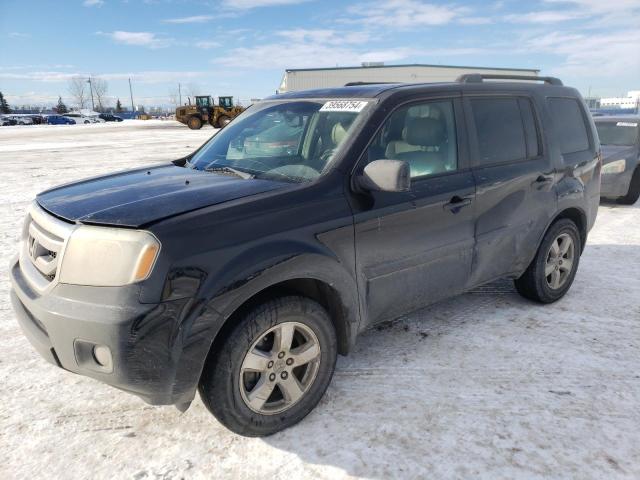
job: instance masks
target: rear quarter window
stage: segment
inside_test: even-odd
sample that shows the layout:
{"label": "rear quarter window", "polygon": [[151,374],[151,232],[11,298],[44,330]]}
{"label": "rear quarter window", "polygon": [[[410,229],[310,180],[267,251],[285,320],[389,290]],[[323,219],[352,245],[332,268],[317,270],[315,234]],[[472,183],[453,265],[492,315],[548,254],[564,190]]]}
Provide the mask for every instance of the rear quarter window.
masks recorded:
{"label": "rear quarter window", "polygon": [[580,104],[577,99],[571,98],[549,98],[547,101],[550,113],[553,118],[554,125],[559,143],[559,147],[562,154],[569,154],[589,150],[590,146],[587,125]]}

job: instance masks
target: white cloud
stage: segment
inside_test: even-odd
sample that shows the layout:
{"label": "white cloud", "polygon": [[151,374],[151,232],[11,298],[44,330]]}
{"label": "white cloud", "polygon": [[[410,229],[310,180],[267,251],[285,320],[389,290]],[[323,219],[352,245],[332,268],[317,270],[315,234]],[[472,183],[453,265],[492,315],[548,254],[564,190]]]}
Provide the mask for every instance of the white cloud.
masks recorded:
{"label": "white cloud", "polygon": [[458,19],[458,23],[465,25],[485,25],[493,23],[493,19],[489,17],[476,17],[471,16],[467,17],[463,17]]}
{"label": "white cloud", "polygon": [[507,22],[520,23],[545,24],[562,22],[577,19],[585,16],[586,14],[571,10],[565,11],[547,10],[549,11],[541,11],[526,13],[506,15],[504,18]]}
{"label": "white cloud", "polygon": [[90,75],[101,78],[105,80],[126,80],[130,77],[134,82],[149,84],[159,84],[210,76],[213,72],[195,71],[151,71],[102,73],[96,74],[78,71],[73,72],[51,71],[34,71],[32,72],[10,73],[0,72],[0,79],[13,80],[24,80],[48,83],[65,82],[74,77],[89,77]]}
{"label": "white cloud", "polygon": [[100,7],[104,4],[104,0],[84,0],[83,5],[83,6],[88,7]]}
{"label": "white cloud", "polygon": [[380,0],[357,4],[348,8],[349,17],[343,21],[350,23],[360,23],[377,27],[408,28],[424,26],[433,26],[449,24],[455,19],[462,16],[468,12],[467,8],[428,3],[418,0]]}
{"label": "white cloud", "polygon": [[223,5],[229,8],[242,10],[251,9],[259,7],[280,6],[287,5],[291,5],[303,3],[313,0],[223,0]]}
{"label": "white cloud", "polygon": [[640,30],[635,29],[623,31],[606,33],[566,33],[554,32],[544,35],[533,35],[524,42],[523,51],[552,54],[562,57],[561,63],[550,69],[552,74],[592,78],[640,78],[640,55],[638,55],[638,45],[640,45]]}
{"label": "white cloud", "polygon": [[30,34],[21,32],[11,32],[7,34],[9,35],[7,36],[14,38],[30,38],[31,36]]}
{"label": "white cloud", "polygon": [[205,23],[210,21],[216,18],[212,15],[197,15],[195,16],[182,17],[176,18],[172,18],[163,20],[163,23],[176,24],[184,24],[201,23]]}
{"label": "white cloud", "polygon": [[212,49],[220,46],[220,43],[213,41],[199,41],[195,43],[195,47],[202,49]]}
{"label": "white cloud", "polygon": [[326,43],[332,45],[357,44],[365,43],[371,39],[370,35],[365,32],[340,32],[330,29],[301,29],[286,30],[277,33],[278,35],[292,42],[315,42]]}
{"label": "white cloud", "polygon": [[406,49],[387,49],[375,51],[361,51],[346,47],[342,47],[331,44],[319,44],[310,42],[296,43],[283,42],[260,45],[252,48],[237,48],[232,50],[225,56],[215,60],[215,63],[231,67],[258,69],[273,69],[323,67],[333,67],[337,65],[348,66],[358,65],[362,62],[369,61],[398,61],[407,57],[410,52]]}
{"label": "white cloud", "polygon": [[127,45],[140,46],[146,47],[154,49],[167,47],[175,43],[174,39],[170,38],[160,37],[151,32],[139,32],[117,31],[112,32],[97,32],[98,35],[104,35],[110,37],[114,42]]}

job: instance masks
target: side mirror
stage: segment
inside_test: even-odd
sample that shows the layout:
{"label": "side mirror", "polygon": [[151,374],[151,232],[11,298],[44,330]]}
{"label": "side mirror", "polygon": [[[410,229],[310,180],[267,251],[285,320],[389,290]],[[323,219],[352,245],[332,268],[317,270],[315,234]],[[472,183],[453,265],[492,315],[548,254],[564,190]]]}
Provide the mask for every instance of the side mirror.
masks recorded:
{"label": "side mirror", "polygon": [[364,169],[363,173],[357,178],[357,184],[360,188],[370,191],[393,192],[405,192],[410,190],[411,183],[410,174],[410,165],[405,161],[384,159],[370,162]]}

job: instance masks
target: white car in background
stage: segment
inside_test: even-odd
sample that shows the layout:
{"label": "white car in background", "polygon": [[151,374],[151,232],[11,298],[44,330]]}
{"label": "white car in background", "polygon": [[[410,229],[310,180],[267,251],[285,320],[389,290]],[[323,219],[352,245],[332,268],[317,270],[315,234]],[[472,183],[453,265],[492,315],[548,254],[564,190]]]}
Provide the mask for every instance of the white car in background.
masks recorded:
{"label": "white car in background", "polygon": [[75,121],[76,124],[83,124],[100,123],[95,121],[94,117],[85,115],[80,113],[68,113],[64,115],[65,117]]}
{"label": "white car in background", "polygon": [[32,125],[34,124],[33,119],[29,116],[14,115],[14,116],[10,117],[17,121],[17,125]]}

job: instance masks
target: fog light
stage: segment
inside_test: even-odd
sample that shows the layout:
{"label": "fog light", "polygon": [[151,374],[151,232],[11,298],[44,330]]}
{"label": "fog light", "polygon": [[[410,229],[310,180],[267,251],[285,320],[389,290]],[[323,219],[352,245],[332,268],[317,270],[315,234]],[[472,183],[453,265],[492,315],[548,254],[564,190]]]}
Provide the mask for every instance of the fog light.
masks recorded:
{"label": "fog light", "polygon": [[112,357],[111,352],[108,346],[102,345],[96,345],[93,349],[93,355],[95,360],[99,365],[108,369],[111,369],[112,363]]}

